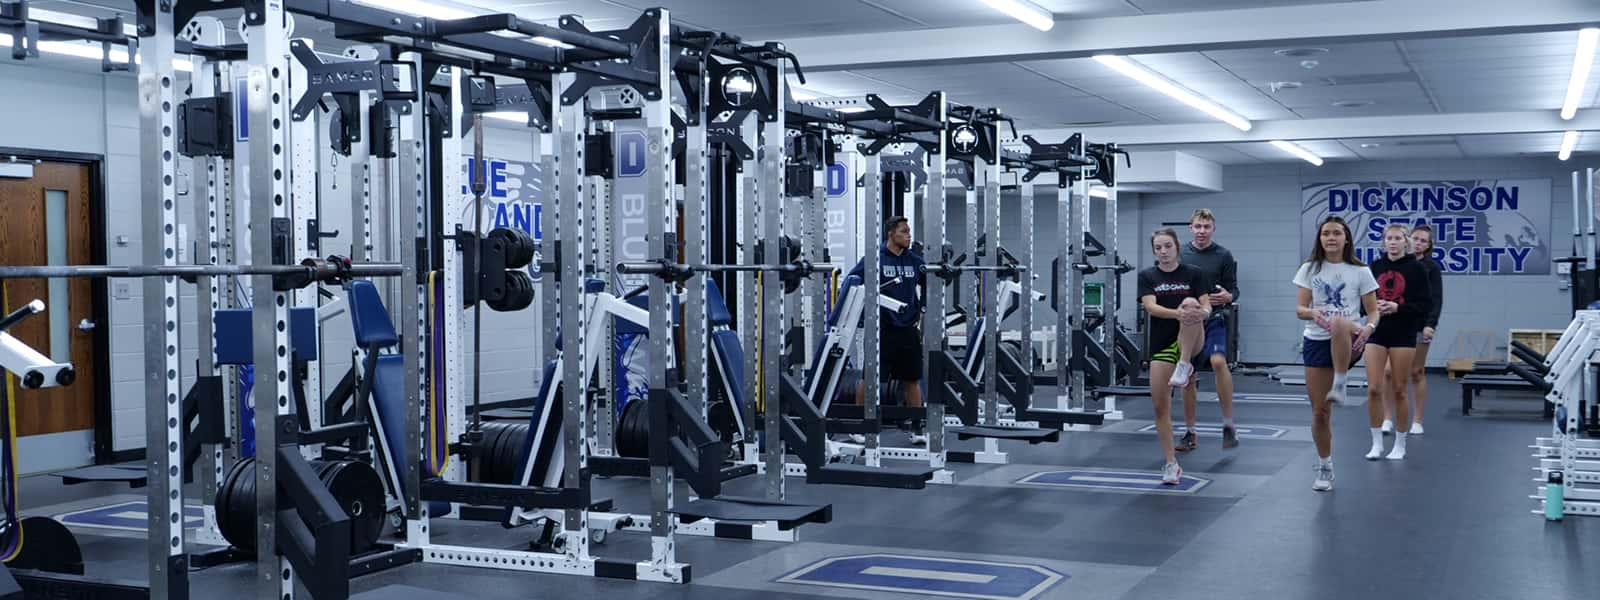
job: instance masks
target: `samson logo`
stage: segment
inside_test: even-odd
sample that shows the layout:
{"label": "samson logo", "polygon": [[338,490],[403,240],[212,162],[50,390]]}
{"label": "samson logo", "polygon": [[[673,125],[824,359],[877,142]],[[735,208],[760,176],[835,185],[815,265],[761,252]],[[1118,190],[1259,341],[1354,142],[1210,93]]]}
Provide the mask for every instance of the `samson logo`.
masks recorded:
{"label": "samson logo", "polygon": [[331,85],[351,83],[363,83],[372,82],[377,79],[377,70],[370,68],[360,68],[351,70],[310,73],[310,81],[313,86]]}
{"label": "samson logo", "polygon": [[912,156],[881,156],[883,171],[908,171],[915,170],[920,164],[920,157]]}
{"label": "samson logo", "polygon": [[496,102],[497,106],[505,107],[532,104],[535,98],[529,94],[519,94],[517,95],[501,96],[497,95]]}

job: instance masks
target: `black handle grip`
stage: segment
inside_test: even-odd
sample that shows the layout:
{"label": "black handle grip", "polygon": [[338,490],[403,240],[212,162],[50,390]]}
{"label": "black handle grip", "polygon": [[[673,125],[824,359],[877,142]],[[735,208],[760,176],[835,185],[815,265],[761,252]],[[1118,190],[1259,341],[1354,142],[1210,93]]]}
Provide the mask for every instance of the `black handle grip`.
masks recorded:
{"label": "black handle grip", "polygon": [[45,310],[45,305],[41,300],[35,299],[0,319],[0,332],[5,331],[23,320]]}

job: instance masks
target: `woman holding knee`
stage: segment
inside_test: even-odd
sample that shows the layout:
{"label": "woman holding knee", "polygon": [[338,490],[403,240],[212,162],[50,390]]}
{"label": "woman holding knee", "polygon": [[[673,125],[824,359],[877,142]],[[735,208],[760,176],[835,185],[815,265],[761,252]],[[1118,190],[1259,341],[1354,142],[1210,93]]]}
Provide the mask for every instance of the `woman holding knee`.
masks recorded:
{"label": "woman holding knee", "polygon": [[[1372,275],[1378,284],[1377,297],[1378,312],[1384,317],[1367,342],[1365,354],[1369,381],[1368,394],[1370,401],[1368,407],[1372,445],[1365,457],[1369,460],[1385,459],[1382,424],[1385,417],[1384,386],[1393,391],[1396,422],[1409,422],[1409,406],[1406,399],[1406,387],[1411,375],[1416,342],[1430,311],[1431,298],[1427,273],[1419,260],[1409,251],[1410,231],[1406,225],[1392,224],[1384,230],[1383,241],[1385,254],[1371,264]],[[1395,434],[1395,444],[1385,458],[1391,460],[1405,459],[1407,432],[1400,431]]]}
{"label": "woman holding knee", "polygon": [[[1311,250],[1309,259],[1301,265],[1293,281],[1297,288],[1297,318],[1307,321],[1303,331],[1302,357],[1305,368],[1306,385],[1313,409],[1312,433],[1319,458],[1313,488],[1318,491],[1332,490],[1334,477],[1331,455],[1331,404],[1344,402],[1348,397],[1345,386],[1348,369],[1380,319],[1376,296],[1378,285],[1371,272],[1355,257],[1350,228],[1340,217],[1330,216],[1319,225],[1318,238]],[[1356,322],[1363,307],[1370,320],[1362,325]]]}
{"label": "woman holding knee", "polygon": [[1158,434],[1156,438],[1162,448],[1165,461],[1162,482],[1168,485],[1177,485],[1183,473],[1176,460],[1172,439],[1171,399],[1174,389],[1183,389],[1193,375],[1192,357],[1200,351],[1204,333],[1204,321],[1210,314],[1209,285],[1200,269],[1179,263],[1180,250],[1176,233],[1171,228],[1155,231],[1151,237],[1152,250],[1157,260],[1157,266],[1141,270],[1138,276],[1138,294],[1143,308],[1151,318],[1148,345],[1150,356],[1150,383]]}

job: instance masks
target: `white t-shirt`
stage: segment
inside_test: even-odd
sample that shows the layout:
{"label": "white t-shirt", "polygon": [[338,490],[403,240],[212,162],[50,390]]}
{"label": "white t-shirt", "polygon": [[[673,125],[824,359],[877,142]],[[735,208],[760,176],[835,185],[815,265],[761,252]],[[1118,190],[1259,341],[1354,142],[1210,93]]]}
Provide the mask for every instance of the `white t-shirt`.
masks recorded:
{"label": "white t-shirt", "polygon": [[[1312,273],[1312,263],[1301,264],[1293,280],[1294,285],[1311,290],[1312,294],[1311,309],[1328,310],[1355,321],[1361,312],[1361,296],[1376,291],[1379,286],[1369,268],[1342,263],[1323,263],[1319,271]],[[1314,321],[1305,321],[1304,336],[1312,340],[1331,340],[1331,333],[1320,326]]]}

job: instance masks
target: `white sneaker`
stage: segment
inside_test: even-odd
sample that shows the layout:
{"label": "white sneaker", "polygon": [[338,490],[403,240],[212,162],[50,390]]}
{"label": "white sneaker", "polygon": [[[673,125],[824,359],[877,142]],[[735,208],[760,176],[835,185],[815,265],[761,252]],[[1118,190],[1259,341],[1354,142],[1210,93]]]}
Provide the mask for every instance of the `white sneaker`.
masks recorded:
{"label": "white sneaker", "polygon": [[1413,422],[1409,430],[1408,435],[1421,435],[1425,432],[1422,424],[1418,422]]}
{"label": "white sneaker", "polygon": [[1182,470],[1178,463],[1174,462],[1170,462],[1165,464],[1163,469],[1162,484],[1167,485],[1176,485],[1180,483],[1182,474]]}
{"label": "white sneaker", "polygon": [[1385,419],[1382,424],[1381,429],[1383,433],[1388,434],[1393,434],[1395,431],[1395,426],[1393,420],[1389,419]]}
{"label": "white sneaker", "polygon": [[914,446],[926,446],[928,443],[928,436],[924,434],[912,434],[910,437],[910,443]]}
{"label": "white sneaker", "polygon": [[1383,457],[1384,453],[1382,443],[1374,443],[1371,447],[1365,457],[1368,460],[1377,460]]}
{"label": "white sneaker", "polygon": [[1174,388],[1181,388],[1187,386],[1195,368],[1189,362],[1178,362],[1175,368],[1173,374],[1169,380],[1169,385]]}
{"label": "white sneaker", "polygon": [[858,444],[866,444],[866,436],[863,434],[849,434],[848,438],[851,443]]}
{"label": "white sneaker", "polygon": [[1334,476],[1332,464],[1328,463],[1324,464],[1320,462],[1315,466],[1316,478],[1313,484],[1312,489],[1316,491],[1330,491],[1333,487]]}

